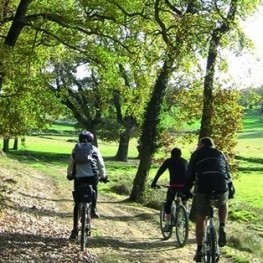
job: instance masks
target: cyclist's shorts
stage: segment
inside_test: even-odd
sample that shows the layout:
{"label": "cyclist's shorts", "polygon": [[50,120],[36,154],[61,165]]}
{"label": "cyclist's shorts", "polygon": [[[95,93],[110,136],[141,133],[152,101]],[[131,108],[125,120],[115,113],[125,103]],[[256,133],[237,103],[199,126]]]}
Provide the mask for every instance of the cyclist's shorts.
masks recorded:
{"label": "cyclist's shorts", "polygon": [[[209,215],[209,201],[207,195],[208,194],[197,193],[196,195],[196,199],[195,210],[196,214],[205,215]],[[228,191],[226,192],[218,195],[218,199],[215,205],[216,208],[220,208],[222,206],[227,202],[228,198]]]}

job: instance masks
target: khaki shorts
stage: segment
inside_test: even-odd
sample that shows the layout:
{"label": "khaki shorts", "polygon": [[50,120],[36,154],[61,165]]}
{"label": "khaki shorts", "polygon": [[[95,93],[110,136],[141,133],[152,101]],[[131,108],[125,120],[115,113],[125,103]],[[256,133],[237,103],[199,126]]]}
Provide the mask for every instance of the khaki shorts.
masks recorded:
{"label": "khaki shorts", "polygon": [[[207,195],[208,194],[197,193],[196,194],[195,199],[196,197],[195,204],[195,210],[196,214],[208,216],[206,215],[209,215],[209,201]],[[224,205],[225,205],[228,200],[228,191],[226,192],[218,195],[218,199],[214,206],[217,208],[219,208]]]}

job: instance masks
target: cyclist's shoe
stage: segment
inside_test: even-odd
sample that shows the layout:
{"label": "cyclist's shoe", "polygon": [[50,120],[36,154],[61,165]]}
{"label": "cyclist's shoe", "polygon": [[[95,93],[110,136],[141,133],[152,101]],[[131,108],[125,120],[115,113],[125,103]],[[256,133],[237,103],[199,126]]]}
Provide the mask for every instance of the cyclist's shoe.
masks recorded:
{"label": "cyclist's shoe", "polygon": [[100,216],[96,209],[94,209],[93,211],[92,209],[91,216],[93,218],[99,218]]}
{"label": "cyclist's shoe", "polygon": [[170,224],[166,224],[163,229],[163,232],[170,232],[172,230],[172,226]]}
{"label": "cyclist's shoe", "polygon": [[226,234],[224,228],[225,227],[220,227],[219,230],[219,234],[218,243],[219,247],[224,247],[226,244]]}
{"label": "cyclist's shoe", "polygon": [[193,260],[196,262],[202,262],[202,258],[203,256],[202,251],[196,251],[196,253]]}
{"label": "cyclist's shoe", "polygon": [[69,238],[71,240],[76,240],[78,236],[78,230],[74,229],[71,231],[71,234]]}

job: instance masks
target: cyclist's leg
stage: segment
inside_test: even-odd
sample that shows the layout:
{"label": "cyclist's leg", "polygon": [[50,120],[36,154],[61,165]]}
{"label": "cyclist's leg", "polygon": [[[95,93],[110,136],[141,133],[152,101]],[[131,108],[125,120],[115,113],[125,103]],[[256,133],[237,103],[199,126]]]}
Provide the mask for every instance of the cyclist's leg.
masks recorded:
{"label": "cyclist's leg", "polygon": [[98,179],[99,178],[95,177],[92,179],[92,187],[95,192],[94,197],[93,195],[92,207],[95,211],[96,209],[97,204],[98,188]]}
{"label": "cyclist's leg", "polygon": [[218,207],[218,215],[220,224],[225,224],[227,219],[228,213],[228,204],[226,195],[225,194],[221,196],[220,197]]}
{"label": "cyclist's leg", "polygon": [[228,214],[228,192],[224,193],[225,194],[220,195],[217,206],[218,208],[218,215],[220,224],[218,233],[219,233],[218,243],[220,247],[222,247],[226,245],[226,237],[225,226]]}
{"label": "cyclist's leg", "polygon": [[73,228],[71,232],[70,239],[76,239],[78,235],[78,211],[79,213],[78,208],[78,203],[76,201],[76,196],[74,194],[76,194],[76,190],[79,185],[79,182],[76,178],[74,181],[74,190],[73,195],[74,200],[75,204],[74,202],[73,213]]}
{"label": "cyclist's leg", "polygon": [[70,239],[76,239],[78,235],[78,203],[76,203],[74,204],[73,213],[73,228],[71,232]]}
{"label": "cyclist's leg", "polygon": [[196,254],[194,258],[195,261],[200,262],[200,258],[202,257],[202,244],[204,235],[205,219],[208,213],[209,207],[208,199],[207,198],[206,194],[202,194],[198,193],[196,195],[196,208],[195,206],[196,212],[196,218],[195,216],[196,222],[196,226],[195,230],[196,238],[197,249]]}
{"label": "cyclist's leg", "polygon": [[93,196],[92,205],[91,211],[92,217],[98,218],[99,216],[98,212],[97,211],[97,205],[98,189],[98,178],[99,177],[95,176],[91,179],[92,181],[92,187],[95,192]]}
{"label": "cyclist's leg", "polygon": [[171,225],[171,209],[172,203],[174,199],[175,195],[175,191],[174,191],[170,188],[168,188],[167,193],[166,199],[165,212],[166,220],[167,224]]}

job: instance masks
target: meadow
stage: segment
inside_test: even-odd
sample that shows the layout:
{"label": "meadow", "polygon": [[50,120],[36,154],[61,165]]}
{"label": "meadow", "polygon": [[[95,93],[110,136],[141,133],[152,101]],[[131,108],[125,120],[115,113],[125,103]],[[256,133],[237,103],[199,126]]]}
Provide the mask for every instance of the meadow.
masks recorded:
{"label": "meadow", "polygon": [[[236,194],[234,199],[230,201],[230,210],[229,214],[230,222],[230,233],[229,244],[225,252],[234,262],[263,262],[263,251],[262,247],[263,237],[263,193],[262,189],[263,183],[263,159],[262,155],[263,141],[263,122],[256,111],[250,111],[244,116],[243,129],[238,135],[236,150],[236,160],[239,166],[237,173],[233,175],[235,179]],[[24,147],[21,144],[18,151],[10,151],[9,158],[18,160],[36,169],[43,170],[50,169],[52,176],[56,177],[56,169],[62,169],[66,171],[67,161],[73,147],[77,140],[77,134],[71,135],[74,131],[71,125],[58,124],[54,124],[49,130],[42,134],[27,136]],[[114,161],[113,158],[117,150],[117,143],[99,141],[99,147],[105,160],[108,175],[110,179],[110,184],[100,186],[100,192],[119,198],[128,197],[132,187],[133,179],[136,173],[139,161],[137,158],[138,153],[136,147],[137,143],[137,139],[132,139],[130,143],[129,152],[129,159],[127,163]],[[158,164],[153,164],[146,185],[146,200],[145,205],[158,209],[160,202],[164,197],[164,192],[154,192],[149,186],[158,168]],[[182,147],[184,157],[189,158],[191,152],[194,148],[196,144],[188,145],[181,144],[176,146]],[[167,171],[161,178],[161,181],[166,182],[168,177]],[[253,257],[261,261],[252,261]],[[239,253],[235,253],[238,249]]]}

